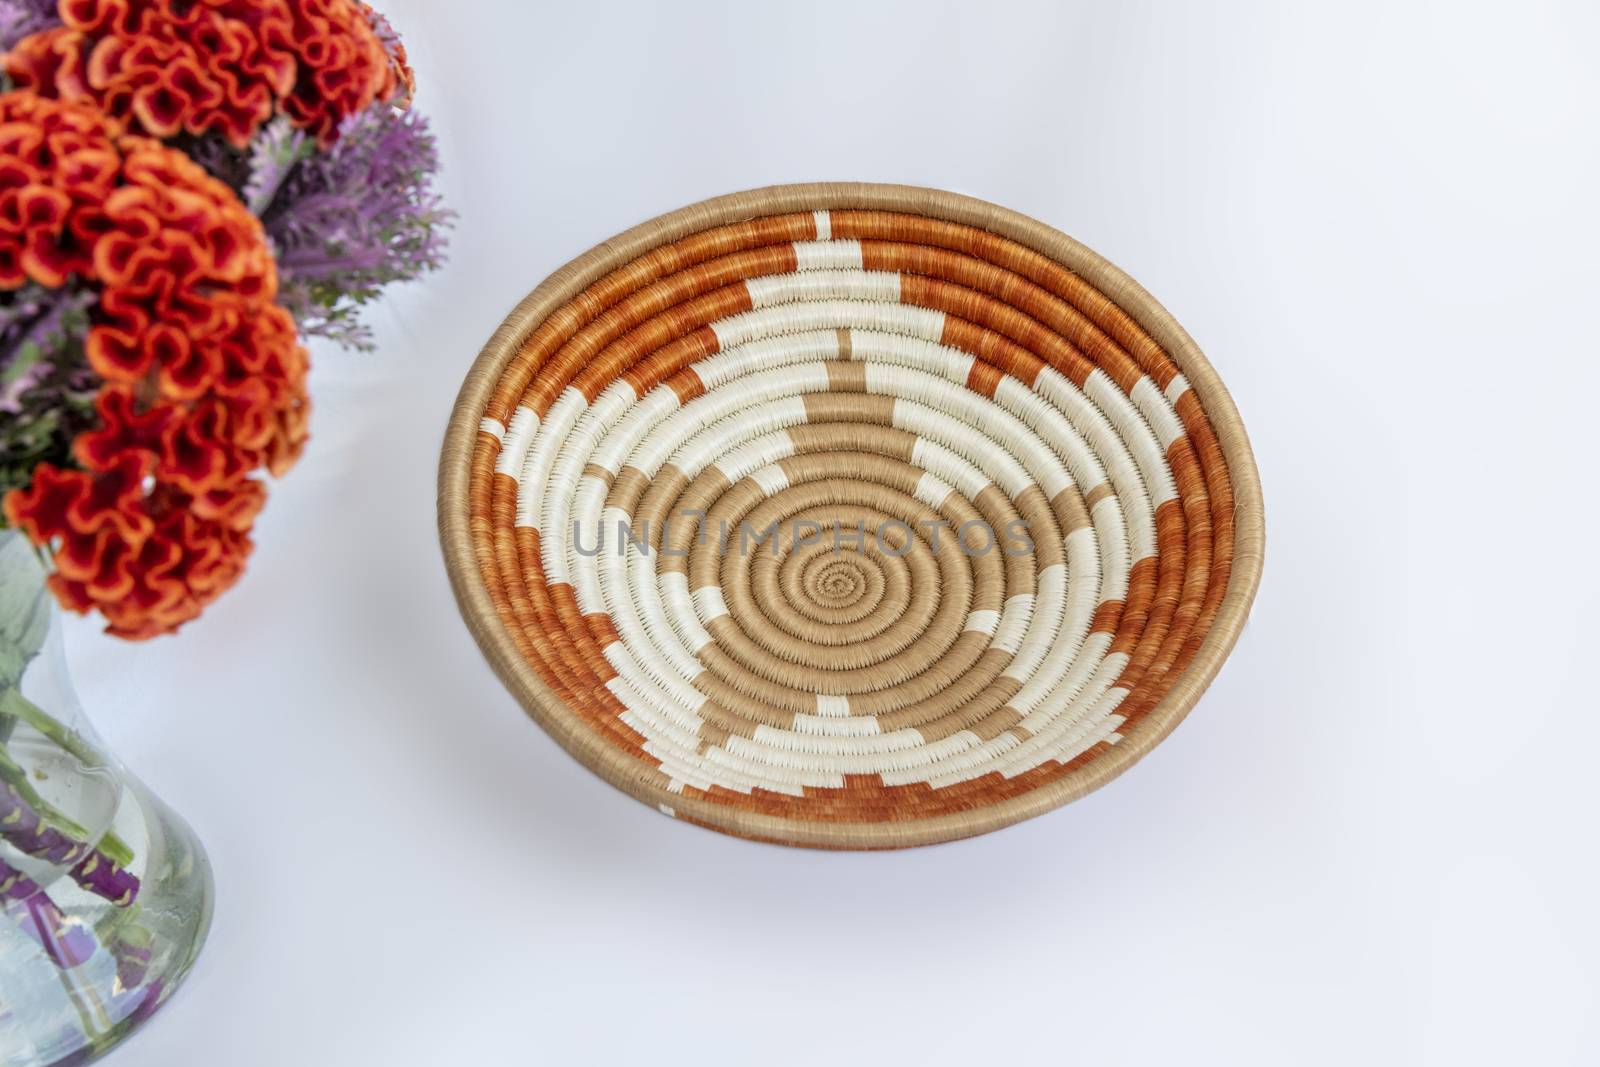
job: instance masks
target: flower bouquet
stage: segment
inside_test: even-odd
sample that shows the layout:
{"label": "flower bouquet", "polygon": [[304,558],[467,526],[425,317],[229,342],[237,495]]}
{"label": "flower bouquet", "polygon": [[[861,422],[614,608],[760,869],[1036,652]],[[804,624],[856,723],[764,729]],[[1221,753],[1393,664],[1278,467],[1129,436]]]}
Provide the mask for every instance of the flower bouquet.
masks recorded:
{"label": "flower bouquet", "polygon": [[[45,1063],[100,1051],[157,1003],[194,957],[206,909],[176,898],[205,894],[204,859],[185,829],[100,750],[62,687],[38,697],[29,689],[53,622],[43,590],[68,611],[100,614],[112,635],[137,640],[175,632],[238,580],[252,548],[251,528],[267,497],[263,476],[285,473],[308,439],[307,338],[321,337],[358,350],[373,346],[359,311],[388,285],[438,268],[450,219],[433,187],[438,153],[425,121],[410,106],[415,84],[402,44],[382,15],[355,0],[0,0],[0,404],[0,902],[16,928],[0,944],[0,1061]],[[166,915],[147,922],[151,883],[182,885],[160,904],[196,913],[182,935]],[[75,1012],[64,1024],[29,991],[46,976]],[[186,938],[194,943],[163,955],[163,943]]]}

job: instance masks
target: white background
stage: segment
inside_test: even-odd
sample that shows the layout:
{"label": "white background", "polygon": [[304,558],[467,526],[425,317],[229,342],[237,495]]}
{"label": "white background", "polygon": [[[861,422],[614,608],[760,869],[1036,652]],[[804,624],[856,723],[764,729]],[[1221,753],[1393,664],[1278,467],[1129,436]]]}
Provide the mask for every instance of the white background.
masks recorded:
{"label": "white background", "polygon": [[[75,622],[69,646],[84,699],[113,747],[197,827],[215,863],[219,904],[211,941],[183,994],[112,1062],[118,1066],[953,1063],[1592,1063],[1600,1059],[1596,899],[1596,467],[1600,12],[1585,4],[1262,4],[726,3],[614,4],[385,0],[411,48],[461,219],[449,268],[379,308],[380,355],[316,350],[314,442],[302,465],[274,489],[248,579],[179,639],[128,648]],[[443,426],[470,359],[511,306],[549,272],[603,238],[685,202],[760,184],[818,179],[890,180],[942,186],[1002,203],[1071,232],[1141,279],[1197,338],[1235,393],[1259,456],[1268,506],[1268,567],[1252,621],[1214,688],[1172,738],[1120,781],[1069,808],[981,840],[900,854],[833,855],[753,845],[672,822],[594,779],[529,722],[486,667],[454,608],[435,541],[434,477]]]}

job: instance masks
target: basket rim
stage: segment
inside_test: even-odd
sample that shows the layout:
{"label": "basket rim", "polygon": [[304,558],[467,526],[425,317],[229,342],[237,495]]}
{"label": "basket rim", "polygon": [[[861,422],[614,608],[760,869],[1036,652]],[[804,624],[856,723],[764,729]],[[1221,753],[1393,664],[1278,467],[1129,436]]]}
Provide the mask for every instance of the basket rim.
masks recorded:
{"label": "basket rim", "polygon": [[[535,721],[576,759],[611,784],[652,807],[672,809],[680,818],[742,837],[797,846],[854,849],[900,848],[951,841],[1001,829],[1069,803],[1113,780],[1146,755],[1188,715],[1236,644],[1259,586],[1264,561],[1265,516],[1258,470],[1241,416],[1219,376],[1189,334],[1151,294],[1110,261],[1064,233],[1017,211],[962,194],[919,186],[854,182],[821,182],[767,186],[711,198],[656,217],[600,243],[558,269],[518,303],[473,361],[455,401],[441,450],[437,500],[439,535],[450,583],[462,617],[494,671]],[[553,312],[599,278],[656,247],[705,229],[767,215],[802,211],[853,209],[903,212],[978,227],[1014,240],[1079,274],[1131,316],[1173,360],[1195,392],[1218,437],[1235,494],[1235,541],[1232,573],[1218,613],[1196,656],[1152,710],[1117,744],[1088,764],[1028,793],[967,811],[902,822],[822,822],[749,812],[674,793],[641,776],[639,762],[590,732],[520,655],[481,581],[470,532],[468,478],[483,412],[505,368],[531,333]]]}

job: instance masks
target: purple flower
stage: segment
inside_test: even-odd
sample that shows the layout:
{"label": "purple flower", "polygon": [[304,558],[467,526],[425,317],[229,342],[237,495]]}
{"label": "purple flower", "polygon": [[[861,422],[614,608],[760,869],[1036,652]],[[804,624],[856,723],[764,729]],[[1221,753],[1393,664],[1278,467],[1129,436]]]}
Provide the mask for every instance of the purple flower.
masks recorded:
{"label": "purple flower", "polygon": [[0,0],[0,51],[11,51],[23,38],[40,31],[61,25],[56,0]]}
{"label": "purple flower", "polygon": [[83,343],[95,294],[81,283],[71,282],[65,288],[50,290],[31,284],[0,296],[0,494],[30,482],[34,467],[42,461],[71,466],[71,443],[78,433],[95,423],[93,403],[98,381],[83,356]]}
{"label": "purple flower", "polygon": [[154,955],[152,938],[148,930],[136,924],[127,924],[111,936],[106,946],[117,962],[117,981],[123,990],[134,990],[144,982]]}
{"label": "purple flower", "polygon": [[13,920],[32,938],[36,941],[56,965],[63,968],[75,967],[89,960],[97,949],[92,933],[80,924],[69,921],[41,887],[15,868],[0,860],[0,903]]}
{"label": "purple flower", "polygon": [[437,145],[424,117],[381,104],[347,121],[336,144],[322,153],[308,137],[282,123],[270,124],[252,147],[249,172],[241,191],[246,201],[261,218],[277,252],[281,303],[295,315],[305,335],[330,337],[349,347],[370,349],[371,333],[358,319],[359,308],[377,297],[384,285],[416,278],[443,265],[447,231],[453,219],[432,184],[438,167]]}
{"label": "purple flower", "polygon": [[120,907],[130,906],[136,899],[140,889],[139,879],[119,866],[90,843],[77,840],[46,824],[13,786],[0,787],[0,838],[26,854],[56,865],[71,865],[70,875],[80,886]]}

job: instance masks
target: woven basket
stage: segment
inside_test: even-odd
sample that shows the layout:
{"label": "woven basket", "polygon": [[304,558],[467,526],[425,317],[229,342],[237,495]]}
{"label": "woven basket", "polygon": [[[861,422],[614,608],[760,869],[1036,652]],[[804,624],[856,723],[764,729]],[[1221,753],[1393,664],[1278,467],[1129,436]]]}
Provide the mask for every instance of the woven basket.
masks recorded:
{"label": "woven basket", "polygon": [[761,841],[835,848],[893,848],[951,840],[996,829],[1071,801],[1124,771],[1177,725],[1218,670],[1241,629],[1260,576],[1264,526],[1256,470],[1239,416],[1216,374],[1181,327],[1130,278],[1070,238],[1014,212],[951,193],[890,185],[821,184],[774,187],[705,201],[627,231],[555,272],[513,312],[473,365],[453,413],[440,468],[440,526],[450,576],[465,618],[493,666],[534,718],[574,755],[615,785],[675,818]]}

